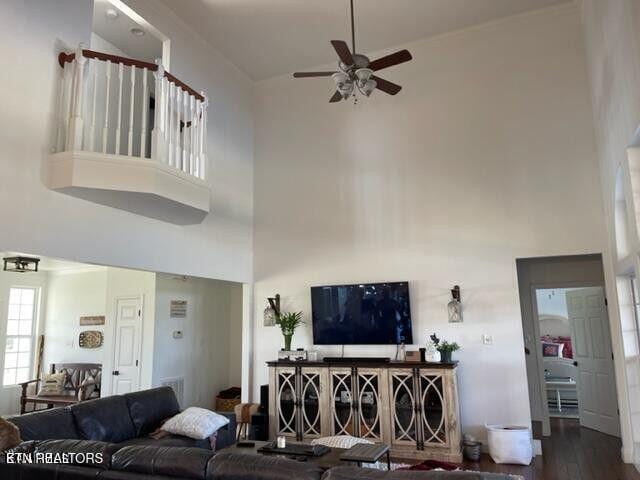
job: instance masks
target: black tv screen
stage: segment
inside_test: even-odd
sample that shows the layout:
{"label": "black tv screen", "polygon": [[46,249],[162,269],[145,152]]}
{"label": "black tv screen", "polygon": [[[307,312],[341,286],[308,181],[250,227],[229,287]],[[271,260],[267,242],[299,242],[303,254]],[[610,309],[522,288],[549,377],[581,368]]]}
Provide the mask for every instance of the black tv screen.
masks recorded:
{"label": "black tv screen", "polygon": [[408,281],[394,283],[382,283],[311,287],[313,337],[315,345],[396,344],[413,344]]}

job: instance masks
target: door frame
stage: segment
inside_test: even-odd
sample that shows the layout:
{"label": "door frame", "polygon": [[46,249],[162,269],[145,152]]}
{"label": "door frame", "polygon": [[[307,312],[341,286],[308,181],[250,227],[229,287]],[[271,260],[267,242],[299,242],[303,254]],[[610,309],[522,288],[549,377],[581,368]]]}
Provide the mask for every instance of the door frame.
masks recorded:
{"label": "door frame", "polygon": [[118,303],[120,300],[135,299],[140,301],[140,332],[138,346],[138,371],[137,376],[138,388],[140,385],[141,381],[143,341],[144,335],[144,310],[145,306],[144,301],[144,294],[133,294],[131,295],[122,295],[114,297],[114,314],[113,325],[111,329],[111,333],[112,337],[110,357],[111,359],[111,372],[107,372],[110,379],[110,390],[109,395],[116,395],[115,390],[115,384],[112,373],[115,369],[116,361],[116,353],[117,340],[116,336],[117,332],[118,312]]}
{"label": "door frame", "polygon": [[[602,289],[606,301],[607,296],[605,285],[598,285],[590,281],[569,281],[567,282],[554,282],[532,283],[530,293],[531,297],[534,340],[537,344],[540,338],[540,330],[536,291],[544,289],[590,288],[591,287],[598,287]],[[544,375],[544,370],[543,359],[540,348],[534,348],[535,354],[539,386],[539,391],[542,413],[542,436],[551,436],[549,409],[546,396],[546,385]],[[608,323],[610,323],[609,315],[607,310],[607,315]],[[616,390],[616,402],[617,400],[617,388]],[[613,341],[611,347],[613,352]]]}

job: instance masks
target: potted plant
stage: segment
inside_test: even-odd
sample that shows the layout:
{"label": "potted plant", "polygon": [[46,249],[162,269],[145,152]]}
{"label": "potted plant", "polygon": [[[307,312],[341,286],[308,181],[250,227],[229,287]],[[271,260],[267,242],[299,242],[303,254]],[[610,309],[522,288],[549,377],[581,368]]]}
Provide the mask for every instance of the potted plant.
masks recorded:
{"label": "potted plant", "polygon": [[438,352],[440,353],[440,358],[441,363],[450,363],[452,360],[452,353],[462,348],[455,342],[447,342],[449,341],[439,339],[435,334],[430,335],[430,339]]}
{"label": "potted plant", "polygon": [[291,350],[291,341],[296,328],[303,324],[302,317],[302,312],[284,312],[277,316],[276,324],[280,326],[284,339],[285,345],[283,349],[287,351]]}

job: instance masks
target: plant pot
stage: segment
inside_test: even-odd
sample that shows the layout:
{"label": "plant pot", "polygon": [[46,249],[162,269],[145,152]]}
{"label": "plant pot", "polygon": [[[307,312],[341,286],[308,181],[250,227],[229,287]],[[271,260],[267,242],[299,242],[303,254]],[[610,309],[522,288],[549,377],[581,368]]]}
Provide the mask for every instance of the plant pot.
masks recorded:
{"label": "plant pot", "polygon": [[450,351],[440,351],[440,362],[443,363],[450,363],[452,360],[452,352]]}
{"label": "plant pot", "polygon": [[293,335],[291,334],[289,335],[283,335],[284,337],[284,350],[286,351],[290,351],[291,349],[291,343]]}

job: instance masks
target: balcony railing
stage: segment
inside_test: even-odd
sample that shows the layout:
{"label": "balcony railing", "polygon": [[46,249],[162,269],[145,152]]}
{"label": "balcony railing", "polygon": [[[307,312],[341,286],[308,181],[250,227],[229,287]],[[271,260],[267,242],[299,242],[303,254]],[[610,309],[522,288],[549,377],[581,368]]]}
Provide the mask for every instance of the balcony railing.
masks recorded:
{"label": "balcony railing", "polygon": [[207,99],[203,92],[199,93],[166,71],[158,62],[156,64],[84,49],[80,45],[74,54],[60,53],[59,62],[62,69],[61,74],[56,142],[56,152],[90,152],[150,160],[160,162],[193,178],[205,180],[206,160]]}

